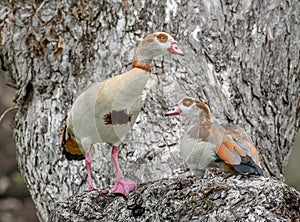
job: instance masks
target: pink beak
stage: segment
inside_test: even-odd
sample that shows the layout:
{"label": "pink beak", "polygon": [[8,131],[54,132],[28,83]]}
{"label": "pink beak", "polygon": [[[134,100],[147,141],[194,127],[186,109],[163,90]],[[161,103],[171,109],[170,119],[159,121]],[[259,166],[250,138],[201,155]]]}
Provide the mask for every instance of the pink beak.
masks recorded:
{"label": "pink beak", "polygon": [[181,113],[180,107],[181,106],[177,105],[173,108],[174,109],[170,111],[165,114],[165,116],[169,116],[178,115]]}
{"label": "pink beak", "polygon": [[178,47],[176,42],[175,41],[171,43],[171,47],[168,49],[170,53],[178,55],[184,55],[183,51],[178,48],[180,47]]}

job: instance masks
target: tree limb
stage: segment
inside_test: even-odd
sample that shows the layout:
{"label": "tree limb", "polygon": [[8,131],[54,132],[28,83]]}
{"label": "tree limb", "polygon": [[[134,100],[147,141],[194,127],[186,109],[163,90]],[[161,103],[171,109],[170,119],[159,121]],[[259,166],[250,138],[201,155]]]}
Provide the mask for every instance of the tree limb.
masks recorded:
{"label": "tree limb", "polygon": [[163,179],[158,181],[141,184],[135,192],[131,193],[127,201],[122,197],[111,194],[103,194],[99,191],[84,192],[74,196],[70,197],[67,201],[60,203],[52,213],[50,221],[70,222],[79,221],[186,221],[299,221],[300,215],[300,193],[283,183],[275,179],[270,178],[246,176],[233,176],[223,173],[210,171],[202,178],[193,177],[183,178]]}

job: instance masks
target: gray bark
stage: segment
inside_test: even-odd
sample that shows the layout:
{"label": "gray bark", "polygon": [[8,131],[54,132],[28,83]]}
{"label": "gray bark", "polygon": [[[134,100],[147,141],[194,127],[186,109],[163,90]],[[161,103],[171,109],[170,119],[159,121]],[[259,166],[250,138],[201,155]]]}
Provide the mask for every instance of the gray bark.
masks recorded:
{"label": "gray bark", "polygon": [[[101,81],[130,69],[131,62],[137,43],[147,34],[157,31],[166,31],[174,36],[185,53],[185,57],[181,58],[173,56],[154,60],[151,79],[144,93],[145,98],[143,110],[139,119],[121,147],[120,162],[126,176],[140,183],[148,182],[151,191],[151,181],[166,178],[183,178],[190,175],[178,154],[178,145],[182,132],[179,118],[163,118],[163,113],[167,110],[184,95],[198,97],[208,103],[215,117],[220,123],[231,122],[239,125],[247,131],[259,150],[266,177],[273,176],[281,180],[299,123],[300,111],[299,51],[300,45],[300,5],[299,1],[220,1],[172,1],[46,1],[40,2],[11,0],[0,3],[0,56],[1,71],[18,90],[15,100],[19,108],[16,116],[15,135],[19,167],[36,205],[39,216],[42,221],[46,221],[52,211],[60,212],[64,205],[57,206],[57,202],[65,201],[68,197],[78,194],[76,201],[84,201],[84,195],[80,195],[86,188],[86,173],[83,161],[67,161],[61,153],[59,127],[77,95],[93,82]],[[93,166],[93,178],[98,187],[108,188],[113,182],[113,171],[110,159],[110,148],[106,145],[96,145]],[[270,181],[275,184],[281,183],[267,178],[258,178],[262,186]],[[234,198],[227,202],[220,200],[223,206],[234,206],[235,202]],[[291,188],[281,185],[281,192],[293,192]],[[275,201],[284,201],[271,193],[268,197]],[[244,207],[251,210],[254,204],[248,201]],[[157,201],[165,207],[161,196],[156,195]],[[213,182],[215,178],[206,178],[204,184]],[[172,190],[172,181],[169,186],[161,189]],[[219,211],[213,207],[207,214]],[[114,203],[121,203],[123,199],[119,198]],[[228,180],[228,189],[233,188]],[[259,214],[253,213],[256,218],[260,218]],[[146,192],[142,198],[147,201]],[[295,207],[299,210],[299,200]],[[214,217],[222,219],[222,214]],[[299,198],[299,193],[295,193],[295,197]]]}
{"label": "gray bark", "polygon": [[299,193],[293,189],[275,179],[258,177],[250,178],[235,176],[226,177],[226,174],[218,174],[214,172],[208,172],[203,179],[194,177],[187,178],[165,179],[140,185],[137,191],[126,200],[121,197],[117,197],[112,194],[110,195],[101,194],[97,191],[82,193],[71,197],[66,201],[59,204],[60,211],[53,211],[50,220],[63,222],[84,221],[246,221],[270,221],[299,221],[300,211],[299,200]]}

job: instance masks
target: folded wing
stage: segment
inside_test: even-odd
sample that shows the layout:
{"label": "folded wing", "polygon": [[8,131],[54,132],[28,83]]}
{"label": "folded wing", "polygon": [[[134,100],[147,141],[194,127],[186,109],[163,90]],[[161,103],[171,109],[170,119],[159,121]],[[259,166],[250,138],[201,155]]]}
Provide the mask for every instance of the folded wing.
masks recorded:
{"label": "folded wing", "polygon": [[190,127],[186,132],[182,138],[180,150],[181,157],[186,161],[194,172],[205,168],[213,162],[217,161],[225,163],[226,167],[244,174],[254,173],[262,175],[262,170],[259,164],[258,153],[251,141],[247,136],[243,129],[237,126],[229,124],[224,126],[217,123],[207,123],[205,124],[200,124]]}

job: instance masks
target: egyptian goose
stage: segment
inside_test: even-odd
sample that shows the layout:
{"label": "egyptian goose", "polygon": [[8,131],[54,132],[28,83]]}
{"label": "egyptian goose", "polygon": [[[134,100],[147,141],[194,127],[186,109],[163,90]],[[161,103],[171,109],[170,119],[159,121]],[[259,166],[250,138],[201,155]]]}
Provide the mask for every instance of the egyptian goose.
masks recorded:
{"label": "egyptian goose", "polygon": [[181,141],[180,150],[180,155],[186,162],[194,173],[196,175],[202,174],[204,169],[209,166],[215,166],[224,167],[232,171],[243,174],[250,174],[252,173],[262,175],[263,172],[260,166],[259,161],[258,152],[246,134],[244,130],[237,126],[232,124],[221,125],[212,121],[209,107],[204,103],[197,99],[188,97],[181,100],[178,103],[172,110],[166,113],[166,116],[179,115],[183,116],[189,122],[193,123],[185,133]]}
{"label": "egyptian goose", "polygon": [[132,65],[132,70],[92,85],[77,97],[68,115],[66,122],[65,132],[63,133],[62,144],[64,148],[63,152],[68,159],[85,159],[88,176],[88,190],[95,189],[93,185],[91,173],[91,161],[90,150],[93,144],[105,142],[112,144],[112,157],[116,172],[115,184],[112,191],[128,197],[128,193],[136,188],[136,182],[124,178],[118,163],[118,147],[123,140],[125,136],[132,127],[141,109],[142,103],[141,94],[149,78],[152,59],[160,55],[171,54],[183,55],[183,53],[178,47],[176,42],[169,34],[162,32],[147,35],[137,48]]}

